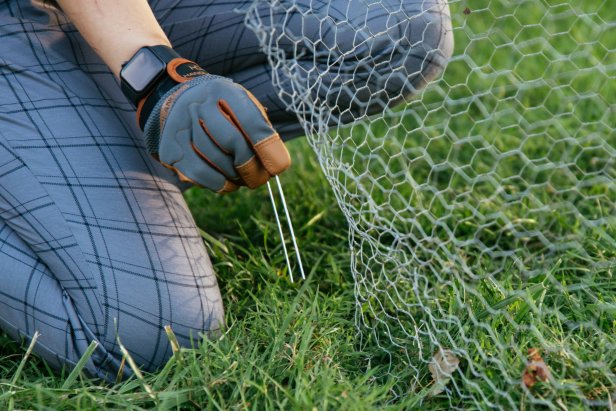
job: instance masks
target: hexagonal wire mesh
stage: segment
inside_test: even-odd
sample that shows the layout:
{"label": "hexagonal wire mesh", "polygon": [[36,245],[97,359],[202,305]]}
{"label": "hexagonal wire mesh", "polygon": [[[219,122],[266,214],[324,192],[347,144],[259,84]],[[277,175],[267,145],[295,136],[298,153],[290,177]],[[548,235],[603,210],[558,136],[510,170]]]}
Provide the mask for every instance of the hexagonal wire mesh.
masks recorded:
{"label": "hexagonal wire mesh", "polygon": [[[255,0],[246,11],[246,23],[258,36],[274,70],[273,82],[291,111],[299,117],[348,223],[356,293],[357,323],[365,345],[376,344],[385,355],[372,361],[389,363],[388,374],[401,378],[393,395],[416,395],[418,405],[440,404],[456,408],[518,408],[527,403],[554,407],[611,403],[616,385],[616,283],[612,281],[616,258],[616,35],[616,8],[611,0],[332,0]],[[461,361],[437,390],[430,368],[440,348]],[[551,372],[540,376],[528,358],[529,349],[537,350]]]}

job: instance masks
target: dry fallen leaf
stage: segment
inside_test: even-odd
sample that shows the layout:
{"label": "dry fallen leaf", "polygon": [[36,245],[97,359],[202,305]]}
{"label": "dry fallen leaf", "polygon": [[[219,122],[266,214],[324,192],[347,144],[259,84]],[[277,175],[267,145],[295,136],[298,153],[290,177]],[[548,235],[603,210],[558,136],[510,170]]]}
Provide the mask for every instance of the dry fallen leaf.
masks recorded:
{"label": "dry fallen leaf", "polygon": [[547,382],[550,377],[550,371],[536,348],[530,348],[528,351],[528,361],[522,377],[523,382],[526,387],[530,388],[535,385],[537,381]]}
{"label": "dry fallen leaf", "polygon": [[429,370],[434,381],[434,385],[429,395],[436,395],[441,393],[450,380],[452,375],[459,367],[459,360],[451,350],[440,348],[434,355],[429,365]]}

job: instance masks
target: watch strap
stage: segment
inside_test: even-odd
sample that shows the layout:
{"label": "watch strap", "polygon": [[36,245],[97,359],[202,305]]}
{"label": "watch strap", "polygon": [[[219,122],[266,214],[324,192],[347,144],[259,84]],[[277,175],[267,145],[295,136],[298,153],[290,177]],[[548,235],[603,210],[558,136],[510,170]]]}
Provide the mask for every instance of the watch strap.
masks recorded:
{"label": "watch strap", "polygon": [[157,56],[166,66],[165,72],[148,85],[146,94],[134,102],[137,107],[137,120],[140,127],[143,131],[146,122],[153,109],[161,98],[176,85],[186,82],[208,73],[196,63],[190,60],[183,58],[174,50],[167,46],[160,45],[145,47]]}
{"label": "watch strap", "polygon": [[189,81],[194,78],[204,75],[208,73],[196,63],[190,60],[182,58],[177,58],[170,61],[167,65],[167,74],[177,83],[181,83]]}
{"label": "watch strap", "polygon": [[140,129],[143,130],[148,119],[154,108],[160,99],[164,96],[172,89],[180,83],[178,83],[170,77],[166,76],[155,86],[154,90],[139,102],[137,106],[137,119]]}
{"label": "watch strap", "polygon": [[154,46],[150,46],[142,47],[148,49],[156,55],[157,55],[160,60],[168,64],[169,62],[173,60],[181,57],[174,49],[168,46],[164,45],[158,45]]}

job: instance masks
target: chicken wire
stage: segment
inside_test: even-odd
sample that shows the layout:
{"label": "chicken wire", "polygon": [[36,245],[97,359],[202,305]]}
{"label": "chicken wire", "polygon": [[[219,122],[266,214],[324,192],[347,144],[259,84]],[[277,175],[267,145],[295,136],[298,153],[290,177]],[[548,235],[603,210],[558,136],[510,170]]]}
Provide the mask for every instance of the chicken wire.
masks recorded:
{"label": "chicken wire", "polygon": [[246,23],[257,35],[273,69],[273,82],[290,111],[297,114],[348,223],[360,345],[370,355],[366,368],[387,364],[384,377],[398,378],[392,389],[392,401],[412,394],[418,407],[516,409],[539,404],[552,409],[586,406],[611,406],[615,394],[616,292],[612,277],[616,259],[616,35],[616,4],[611,0],[566,1],[556,0],[350,0],[346,2],[307,0],[256,0],[246,10]]}

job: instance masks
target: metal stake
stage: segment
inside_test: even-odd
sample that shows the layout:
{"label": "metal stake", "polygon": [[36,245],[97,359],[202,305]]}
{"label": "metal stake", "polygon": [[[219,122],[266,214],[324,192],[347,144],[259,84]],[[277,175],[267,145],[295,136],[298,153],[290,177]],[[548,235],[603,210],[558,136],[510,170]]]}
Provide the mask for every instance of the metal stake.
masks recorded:
{"label": "metal stake", "polygon": [[286,245],[286,241],[280,220],[275,199],[273,192],[271,188],[270,182],[268,180],[267,187],[269,192],[270,198],[274,212],[281,240],[287,266],[289,271],[289,275],[291,283],[295,282],[294,281],[290,261]]}
{"label": "metal stake", "polygon": [[[292,240],[292,243],[295,249],[295,253],[302,279],[305,279],[305,274],[299,249],[294,231],[292,222],[280,180],[278,176],[275,176],[276,181],[279,194],[284,210],[287,223]],[[269,180],[267,185],[275,216],[282,243],[284,253],[289,272],[290,279],[293,284],[294,281],[285,238],[274,195]]]}

